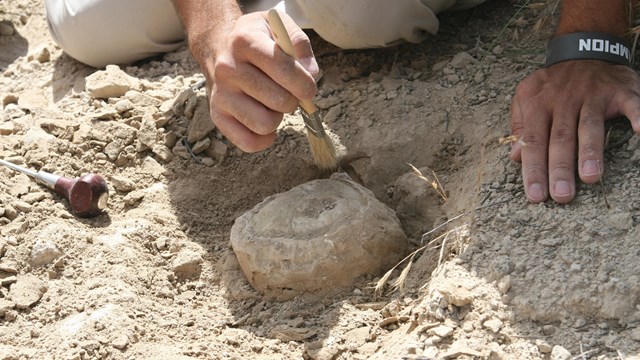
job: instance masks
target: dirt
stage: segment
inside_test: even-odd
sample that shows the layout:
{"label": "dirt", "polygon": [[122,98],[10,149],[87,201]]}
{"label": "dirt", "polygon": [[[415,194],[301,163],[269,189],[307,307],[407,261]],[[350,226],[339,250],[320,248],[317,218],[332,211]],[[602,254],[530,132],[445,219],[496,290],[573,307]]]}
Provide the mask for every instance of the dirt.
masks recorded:
{"label": "dirt", "polygon": [[[248,285],[229,246],[229,231],[235,219],[267,197],[314,179],[330,177],[314,166],[299,114],[288,115],[271,150],[249,155],[234,148],[215,130],[203,136],[192,129],[203,114],[203,89],[188,90],[204,78],[186,48],[120,69],[139,82],[138,91],[104,100],[89,96],[86,77],[98,70],[80,64],[63,53],[49,37],[40,0],[0,2],[0,98],[4,105],[0,120],[0,158],[25,166],[74,178],[93,171],[105,177],[112,191],[105,214],[86,220],[73,215],[66,200],[20,173],[0,168],[0,359],[601,359],[640,359],[640,303],[639,231],[640,141],[636,136],[607,150],[604,183],[578,186],[578,198],[568,205],[526,203],[517,164],[508,159],[509,148],[498,141],[509,132],[509,104],[517,82],[542,64],[545,41],[553,30],[555,4],[532,4],[528,1],[492,1],[468,11],[441,15],[441,33],[422,43],[365,51],[340,51],[312,35],[322,74],[317,101],[327,125],[347,151],[342,168],[396,212],[415,251],[410,269],[400,263],[381,288],[382,273],[361,278],[350,288],[301,296],[284,303],[264,298]],[[204,151],[192,157],[179,139],[192,137],[190,147]]]}

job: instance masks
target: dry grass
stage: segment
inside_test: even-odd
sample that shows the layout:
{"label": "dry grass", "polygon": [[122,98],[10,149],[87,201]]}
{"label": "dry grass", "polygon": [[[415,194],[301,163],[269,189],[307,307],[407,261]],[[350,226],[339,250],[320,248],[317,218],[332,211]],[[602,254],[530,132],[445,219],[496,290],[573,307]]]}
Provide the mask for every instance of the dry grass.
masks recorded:
{"label": "dry grass", "polygon": [[398,278],[393,281],[391,292],[400,291],[400,293],[404,293],[405,285],[407,279],[415,258],[418,254],[424,251],[440,250],[438,265],[439,267],[443,262],[447,241],[453,238],[459,238],[468,234],[468,225],[465,224],[452,229],[440,235],[425,245],[413,251],[384,274],[382,278],[375,284],[374,291],[377,298],[382,295],[394,271],[399,268],[402,264],[406,264]]}
{"label": "dry grass", "polygon": [[424,181],[432,188],[433,188],[443,201],[446,202],[448,198],[447,194],[438,177],[434,171],[430,169],[433,179],[430,179],[423,175],[421,171],[411,164],[408,164],[414,174]]}

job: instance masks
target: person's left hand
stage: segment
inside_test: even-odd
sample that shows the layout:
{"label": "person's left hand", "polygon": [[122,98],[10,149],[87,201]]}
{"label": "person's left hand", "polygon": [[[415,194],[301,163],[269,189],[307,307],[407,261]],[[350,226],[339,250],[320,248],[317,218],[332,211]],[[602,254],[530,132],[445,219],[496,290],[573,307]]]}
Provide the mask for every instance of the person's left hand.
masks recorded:
{"label": "person's left hand", "polygon": [[522,162],[522,173],[526,196],[532,204],[542,202],[550,196],[559,203],[568,203],[576,196],[575,178],[576,156],[580,179],[587,184],[598,182],[604,170],[603,157],[605,137],[605,120],[624,115],[629,118],[635,132],[640,134],[640,78],[634,70],[628,67],[595,60],[575,60],[560,63],[538,70],[527,77],[518,85],[511,107],[511,132],[518,140],[512,144],[511,159]]}

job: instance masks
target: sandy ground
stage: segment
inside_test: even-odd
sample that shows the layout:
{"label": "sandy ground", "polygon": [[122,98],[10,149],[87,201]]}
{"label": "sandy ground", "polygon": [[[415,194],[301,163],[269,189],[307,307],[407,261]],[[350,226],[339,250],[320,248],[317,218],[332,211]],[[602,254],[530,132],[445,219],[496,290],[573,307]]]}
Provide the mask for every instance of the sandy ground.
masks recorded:
{"label": "sandy ground", "polygon": [[[193,129],[206,115],[203,90],[188,90],[203,78],[186,48],[121,69],[136,80],[131,92],[99,100],[86,77],[96,72],[63,54],[48,36],[41,1],[16,0],[0,2],[0,97],[3,108],[0,119],[0,159],[74,178],[92,171],[104,175],[112,191],[106,214],[90,219],[74,217],[67,201],[29,178],[3,167],[0,175],[0,359],[614,359],[640,359],[640,303],[639,231],[640,141],[636,136],[607,150],[605,183],[592,186],[580,185],[577,200],[563,207],[550,202],[531,206],[524,199],[518,165],[507,159],[509,149],[497,140],[508,133],[509,103],[517,82],[541,64],[545,41],[553,27],[552,5],[522,1],[491,1],[470,11],[442,16],[441,33],[424,43],[370,51],[340,51],[314,37],[316,52],[323,72],[318,100],[327,124],[348,151],[343,168],[397,213],[416,253],[401,290],[391,286],[408,264],[399,264],[381,295],[373,290],[382,273],[360,279],[351,287],[332,294],[308,294],[283,303],[264,298],[248,285],[229,246],[229,231],[235,219],[268,196],[328,175],[314,167],[298,114],[287,116],[273,148],[259,154],[245,154],[231,146],[218,132]],[[445,192],[443,197],[407,165],[415,165],[429,181],[436,174]],[[193,158],[182,142],[183,137],[197,154]],[[625,138],[623,130],[611,138]]]}

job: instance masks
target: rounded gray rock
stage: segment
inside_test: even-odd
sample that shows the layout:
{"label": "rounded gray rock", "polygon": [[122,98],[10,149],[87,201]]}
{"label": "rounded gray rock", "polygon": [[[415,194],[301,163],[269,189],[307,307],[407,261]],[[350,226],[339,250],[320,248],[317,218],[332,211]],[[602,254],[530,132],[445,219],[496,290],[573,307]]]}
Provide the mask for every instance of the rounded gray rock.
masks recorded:
{"label": "rounded gray rock", "polygon": [[285,299],[301,294],[350,285],[355,278],[367,274],[378,274],[391,268],[406,253],[407,239],[394,212],[376,199],[369,190],[352,181],[345,175],[335,175],[330,179],[315,180],[298,186],[284,193],[271,196],[237,219],[231,230],[231,245],[248,280],[255,289],[269,297]]}

